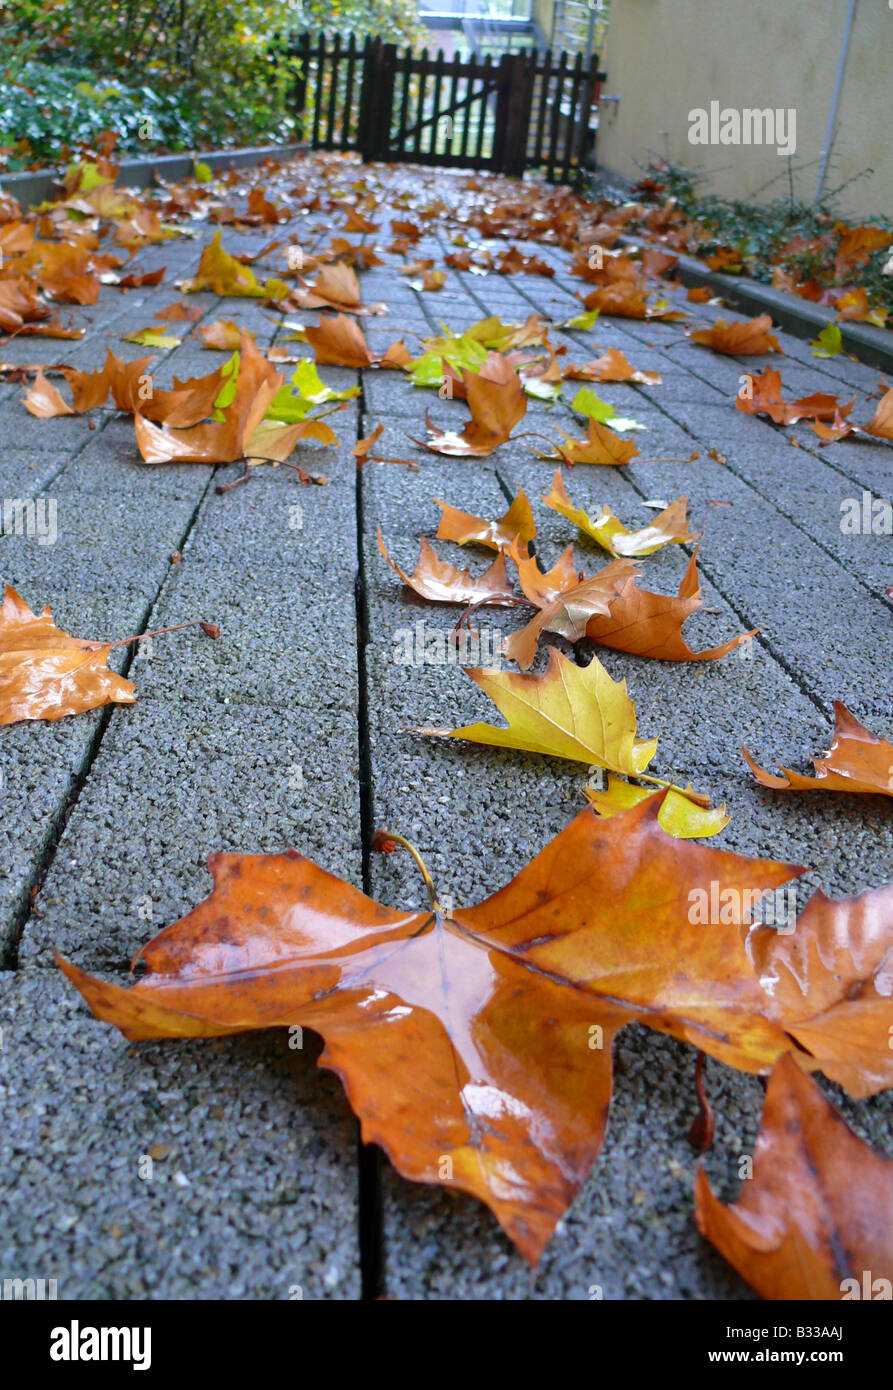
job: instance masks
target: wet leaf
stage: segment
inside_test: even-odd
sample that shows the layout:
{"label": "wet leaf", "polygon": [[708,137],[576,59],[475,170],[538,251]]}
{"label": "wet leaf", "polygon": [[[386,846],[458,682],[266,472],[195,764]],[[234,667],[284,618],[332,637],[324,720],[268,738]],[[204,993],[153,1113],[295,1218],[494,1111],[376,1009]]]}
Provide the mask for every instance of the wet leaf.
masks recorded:
{"label": "wet leaf", "polygon": [[872,733],[858,722],[842,702],[834,701],[836,721],[833,739],[828,753],[822,758],[813,759],[816,771],[814,776],[804,775],[786,768],[781,769],[783,776],[772,775],[757,765],[742,744],[742,752],[755,777],[764,786],[778,790],[820,790],[856,793],[876,793],[893,797],[893,744]]}
{"label": "wet leaf", "polygon": [[777,1300],[825,1300],[889,1298],[893,1276],[893,1163],[877,1155],[854,1134],[812,1081],[788,1054],[777,1062],[769,1079],[753,1161],[753,1171],[735,1204],[725,1205],[713,1194],[703,1169],[698,1169],[695,1186],[695,1211],[699,1230],[764,1299]]}
{"label": "wet leaf", "polygon": [[0,726],[27,720],[53,721],[111,703],[132,703],[136,698],[135,685],[106,667],[110,645],[72,637],[55,626],[48,606],[40,615],[35,615],[12,587],[6,585],[4,602],[0,610]]}

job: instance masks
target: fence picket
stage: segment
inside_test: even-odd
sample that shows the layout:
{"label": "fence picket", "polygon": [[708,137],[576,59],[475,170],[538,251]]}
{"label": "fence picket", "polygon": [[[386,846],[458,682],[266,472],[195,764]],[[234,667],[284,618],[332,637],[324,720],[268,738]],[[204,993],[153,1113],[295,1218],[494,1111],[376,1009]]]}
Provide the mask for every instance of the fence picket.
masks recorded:
{"label": "fence picket", "polygon": [[[582,173],[589,146],[589,115],[603,74],[594,55],[587,65],[579,53],[569,65],[569,54],[561,53],[556,64],[551,50],[504,53],[496,64],[491,54],[446,57],[440,48],[434,58],[426,48],[416,55],[408,45],[400,54],[395,45],[369,35],[361,50],[353,33],[347,38],[303,33],[291,40],[288,52],[300,62],[293,84],[294,115],[303,138],[309,123],[312,148],[357,150],[368,160],[393,160],[507,172],[520,177],[526,168],[545,168],[546,178],[567,180]],[[448,132],[443,130],[444,117],[450,117]]]}

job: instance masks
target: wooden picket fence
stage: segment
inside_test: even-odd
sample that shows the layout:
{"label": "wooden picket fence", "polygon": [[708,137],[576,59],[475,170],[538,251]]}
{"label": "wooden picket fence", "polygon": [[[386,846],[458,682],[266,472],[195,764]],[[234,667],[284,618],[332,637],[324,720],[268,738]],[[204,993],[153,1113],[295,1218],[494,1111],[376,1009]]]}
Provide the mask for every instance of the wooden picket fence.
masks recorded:
{"label": "wooden picket fence", "polygon": [[368,36],[361,45],[356,39],[304,33],[294,40],[289,52],[301,61],[293,99],[302,135],[315,149],[357,151],[368,161],[407,162],[521,175],[528,169],[542,171],[551,182],[577,180],[593,151],[592,112],[604,74],[599,69],[597,56],[542,53],[532,49],[485,58],[420,54]]}

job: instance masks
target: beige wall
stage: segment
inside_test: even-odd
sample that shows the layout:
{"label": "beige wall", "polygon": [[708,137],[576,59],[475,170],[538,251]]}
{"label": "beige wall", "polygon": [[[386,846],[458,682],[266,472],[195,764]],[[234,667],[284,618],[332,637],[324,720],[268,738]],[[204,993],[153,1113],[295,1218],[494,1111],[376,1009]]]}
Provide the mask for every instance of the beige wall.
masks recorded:
{"label": "beige wall", "polygon": [[[793,164],[796,195],[810,201],[815,193],[849,0],[611,0],[610,22],[602,60],[609,77],[602,91],[622,97],[619,104],[602,105],[597,154],[600,167],[635,179],[652,152],[704,173],[703,189],[723,195],[764,200],[787,192],[788,161],[766,146],[689,144],[689,111],[718,99],[722,107],[795,108],[797,144]],[[873,170],[841,193],[840,208],[850,215],[893,214],[893,10],[886,0],[857,0],[831,158],[823,187],[829,190],[869,168]]]}

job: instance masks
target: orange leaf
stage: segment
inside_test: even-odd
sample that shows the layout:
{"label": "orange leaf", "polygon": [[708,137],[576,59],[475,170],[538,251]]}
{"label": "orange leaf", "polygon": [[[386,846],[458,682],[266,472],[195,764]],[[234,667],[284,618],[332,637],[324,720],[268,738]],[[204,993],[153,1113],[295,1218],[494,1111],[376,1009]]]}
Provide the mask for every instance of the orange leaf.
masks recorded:
{"label": "orange leaf", "polygon": [[608,382],[622,382],[631,381],[643,384],[659,384],[662,378],[658,372],[646,372],[635,370],[621,350],[609,347],[600,357],[582,365],[566,367],[563,374],[566,378],[577,380],[586,380]]}
{"label": "orange leaf", "polygon": [[761,1296],[771,1300],[824,1300],[890,1298],[893,1269],[893,1163],[875,1154],[855,1134],[788,1054],[776,1063],[768,1084],[750,1179],[744,1183],[739,1201],[727,1207],[714,1196],[704,1171],[699,1167],[695,1184],[695,1209],[698,1228]]}
{"label": "orange leaf", "polygon": [[34,614],[11,586],[6,585],[4,602],[0,610],[0,726],[24,720],[54,721],[111,703],[132,703],[136,698],[135,685],[106,667],[110,645],[71,637],[54,625],[48,606],[39,616]]}
{"label": "orange leaf", "polygon": [[130,989],[95,979],[64,959],[59,964],[96,1014],[133,1040],[224,1035],[273,1026],[304,1026],[324,1036],[323,1064],[338,1073],[361,1123],[363,1141],[380,1145],[405,1177],[467,1191],[486,1203],[523,1254],[534,1264],[590,1169],[602,1144],[611,1090],[611,1042],[618,1028],[635,1018],[748,1070],[765,1069],[792,1046],[747,956],[740,908],[709,929],[691,919],[689,885],[711,883],[740,902],[798,874],[796,866],[746,858],[668,836],[658,824],[661,795],[604,820],[587,808],[506,886],[476,907],[445,911],[435,900],[424,911],[388,909],[297,853],[210,856],[215,888],[210,898],[139,951],[147,973]]}
{"label": "orange leaf", "polygon": [[718,646],[696,653],[689,647],[682,634],[682,625],[688,616],[702,606],[695,552],[690,560],[676,596],[657,594],[639,588],[640,571],[625,583],[606,616],[596,614],[587,624],[586,635],[599,644],[635,655],[666,661],[699,661],[719,659],[753,637],[759,629],[744,633]]}
{"label": "orange leaf", "polygon": [[750,320],[741,320],[730,323],[719,317],[710,329],[692,331],[689,336],[693,341],[725,354],[738,355],[761,354],[771,350],[782,352],[781,346],[771,331],[773,325],[770,315],[764,314]]}
{"label": "orange leaf", "polygon": [[461,545],[474,542],[496,550],[508,549],[517,538],[524,546],[536,536],[536,527],[529,501],[523,489],[519,489],[518,494],[505,514],[496,521],[489,521],[484,518],[454,508],[436,498],[434,500],[443,512],[436,534],[438,538],[453,541]]}
{"label": "orange leaf", "polygon": [[508,579],[503,555],[499,554],[493,564],[477,580],[467,571],[440,560],[426,538],[420,538],[420,552],[415,571],[409,576],[397,566],[388,554],[380,530],[378,534],[379,550],[389,565],[404,583],[422,597],[437,602],[468,604],[477,603],[500,604],[512,603],[511,585]]}
{"label": "orange leaf", "polygon": [[874,793],[893,796],[893,744],[873,734],[857,721],[842,702],[835,701],[836,724],[832,743],[828,752],[822,759],[813,759],[816,770],[816,776],[807,776],[782,767],[783,776],[772,775],[757,765],[742,744],[742,752],[751,770],[762,785],[779,790],[809,790],[813,789],[857,793]]}

